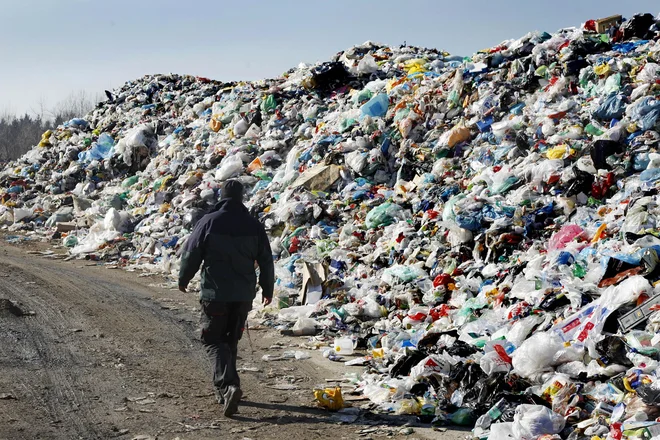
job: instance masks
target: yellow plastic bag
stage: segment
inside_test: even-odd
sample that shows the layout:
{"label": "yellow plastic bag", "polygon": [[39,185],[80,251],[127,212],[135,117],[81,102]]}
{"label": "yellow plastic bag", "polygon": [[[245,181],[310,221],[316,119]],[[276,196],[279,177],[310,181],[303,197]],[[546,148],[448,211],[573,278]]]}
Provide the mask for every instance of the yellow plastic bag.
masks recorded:
{"label": "yellow plastic bag", "polygon": [[443,134],[438,141],[439,145],[447,146],[452,149],[456,144],[466,141],[470,138],[470,130],[463,125],[463,123],[459,123],[459,124]]}
{"label": "yellow plastic bag", "polygon": [[341,387],[331,387],[329,388],[321,389],[317,389],[313,390],[315,398],[318,402],[320,406],[331,410],[336,411],[344,408],[344,403],[341,390]]}
{"label": "yellow plastic bag", "polygon": [[52,130],[48,130],[42,134],[42,137],[38,145],[40,147],[46,147],[51,145],[49,140],[52,134]]}
{"label": "yellow plastic bag", "polygon": [[575,154],[575,150],[571,148],[566,145],[560,145],[550,149],[546,151],[547,157],[550,159],[561,159],[568,156]]}
{"label": "yellow plastic bag", "polygon": [[417,73],[423,73],[427,71],[424,67],[427,61],[423,59],[413,59],[405,62],[405,68],[409,75]]}
{"label": "yellow plastic bag", "polygon": [[594,73],[599,76],[607,75],[610,71],[611,70],[609,64],[605,63],[594,67]]}

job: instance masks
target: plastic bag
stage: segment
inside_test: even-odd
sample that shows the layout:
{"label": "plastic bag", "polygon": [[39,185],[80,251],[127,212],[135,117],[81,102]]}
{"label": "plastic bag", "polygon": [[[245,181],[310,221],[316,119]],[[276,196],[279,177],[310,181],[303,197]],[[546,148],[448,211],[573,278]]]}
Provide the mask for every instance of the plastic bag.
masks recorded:
{"label": "plastic bag", "polygon": [[329,387],[331,388],[319,389],[315,389],[313,392],[315,398],[320,406],[334,411],[340,410],[344,407],[344,403],[342,395],[341,387]]}
{"label": "plastic bag", "polygon": [[358,74],[363,75],[367,75],[375,72],[379,69],[375,59],[371,54],[366,54],[358,64],[357,69]]}
{"label": "plastic bag", "polygon": [[425,271],[415,266],[396,265],[386,269],[382,277],[383,281],[391,285],[408,282],[412,281],[419,278],[427,276]]}
{"label": "plastic bag", "polygon": [[418,380],[424,377],[428,377],[436,374],[449,375],[452,364],[445,356],[428,356],[411,369],[410,375],[414,380]]}
{"label": "plastic bag", "polygon": [[565,427],[565,420],[562,416],[543,406],[537,405],[522,404],[516,408],[512,430],[514,437],[522,440],[535,439],[542,435],[559,433]]}
{"label": "plastic bag", "polygon": [[117,155],[121,157],[123,161],[126,165],[131,166],[133,161],[133,153],[135,149],[142,147],[146,147],[149,137],[152,133],[152,128],[145,124],[136,127],[129,131],[124,138],[121,139],[116,145],[114,150]]}
{"label": "plastic bag", "polygon": [[269,95],[262,101],[261,106],[261,111],[265,113],[268,113],[274,111],[277,107],[278,104],[276,99],[274,95]]}
{"label": "plastic bag", "polygon": [[572,241],[581,234],[583,233],[583,229],[576,225],[565,225],[556,233],[551,237],[548,243],[548,251],[552,252],[559,249],[564,249],[568,243]]}
{"label": "plastic bag", "polygon": [[452,148],[457,144],[461,142],[467,141],[470,137],[470,130],[463,125],[463,123],[460,123],[448,131],[442,134],[438,140],[438,146],[444,146]]}
{"label": "plastic bag", "polygon": [[236,136],[243,136],[247,131],[249,127],[247,121],[244,119],[240,119],[240,120],[234,124],[233,131]]}
{"label": "plastic bag", "polygon": [[359,174],[367,165],[367,159],[366,155],[359,151],[353,151],[345,156],[346,163],[354,172]]}
{"label": "plastic bag", "polygon": [[368,228],[373,229],[382,226],[387,226],[395,222],[397,214],[401,211],[401,207],[395,204],[388,202],[386,202],[372,209],[367,215],[365,219],[365,223]]}
{"label": "plastic bag", "polygon": [[216,171],[215,176],[216,179],[222,181],[226,180],[238,175],[242,172],[244,168],[243,163],[241,159],[238,155],[232,155],[224,158],[219,169]]}
{"label": "plastic bag", "polygon": [[490,425],[490,432],[487,440],[513,440],[514,438],[512,428],[513,430],[513,422],[506,422],[504,423],[498,423]]}
{"label": "plastic bag", "polygon": [[513,325],[509,331],[506,336],[507,340],[516,346],[520,346],[524,341],[527,337],[532,329],[536,326],[543,322],[544,318],[539,315],[532,315],[521,319],[517,320]]}
{"label": "plastic bag", "polygon": [[637,394],[642,400],[645,404],[657,407],[660,407],[660,388],[656,382],[649,384],[643,384],[635,390]]}
{"label": "plastic bag", "polygon": [[30,218],[33,214],[32,209],[16,208],[13,211],[13,219],[14,223],[17,223],[25,219]]}
{"label": "plastic bag", "polygon": [[114,153],[114,139],[108,133],[102,133],[99,137],[96,143],[92,144],[90,149],[79,153],[78,158],[80,162],[88,163],[94,160],[103,160],[112,157]]}
{"label": "plastic bag", "polygon": [[292,329],[294,335],[299,336],[310,336],[316,334],[316,320],[309,318],[299,317],[295,323]]}
{"label": "plastic bag", "polygon": [[377,95],[372,98],[360,108],[362,116],[378,117],[382,117],[386,115],[388,110],[389,104],[389,99],[387,94],[382,93]]}
{"label": "plastic bag", "polygon": [[502,372],[508,373],[511,369],[511,360],[505,353],[505,359],[499,351],[492,351],[487,353],[480,359],[479,363],[482,370],[489,376],[493,374],[493,373]]}
{"label": "plastic bag", "polygon": [[528,339],[517,349],[511,355],[514,372],[525,378],[529,378],[539,373],[552,370],[552,366],[556,353],[563,349],[563,341],[553,334],[545,332],[534,334]]}
{"label": "plastic bag", "polygon": [[636,77],[637,81],[645,83],[654,83],[660,76],[660,65],[655,63],[646,63],[644,67],[639,71]]}
{"label": "plastic bag", "polygon": [[595,118],[596,117],[605,120],[610,120],[616,118],[621,118],[626,110],[626,104],[623,96],[621,95],[614,94],[607,97],[593,114]]}

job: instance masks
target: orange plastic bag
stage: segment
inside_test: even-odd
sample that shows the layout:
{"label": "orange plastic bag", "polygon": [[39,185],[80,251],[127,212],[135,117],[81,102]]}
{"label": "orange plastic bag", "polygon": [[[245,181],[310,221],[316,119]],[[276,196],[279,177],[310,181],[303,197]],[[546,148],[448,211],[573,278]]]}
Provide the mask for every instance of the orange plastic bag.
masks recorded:
{"label": "orange plastic bag", "polygon": [[262,168],[263,166],[262,162],[259,157],[257,157],[250,163],[246,169],[247,173],[251,173],[254,171]]}
{"label": "orange plastic bag", "polygon": [[215,132],[217,132],[222,128],[222,124],[221,122],[214,119],[211,119],[210,123],[209,124],[211,130]]}

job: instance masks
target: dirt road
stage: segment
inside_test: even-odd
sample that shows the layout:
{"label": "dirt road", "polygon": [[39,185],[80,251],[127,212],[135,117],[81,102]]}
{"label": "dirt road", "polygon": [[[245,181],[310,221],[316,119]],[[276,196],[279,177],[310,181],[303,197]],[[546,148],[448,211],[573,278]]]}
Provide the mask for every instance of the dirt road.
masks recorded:
{"label": "dirt road", "polygon": [[[340,378],[345,367],[325,361],[315,352],[313,359],[266,362],[261,360],[262,354],[277,354],[283,349],[271,346],[283,339],[273,331],[251,330],[254,354],[246,337],[241,343],[240,360],[245,395],[238,417],[225,419],[213,398],[206,358],[197,336],[198,306],[195,295],[154,287],[158,280],[139,277],[134,273],[91,266],[85,262],[56,260],[28,254],[25,249],[3,244],[0,248],[0,439],[218,439],[253,439],[376,438],[394,435],[404,438],[400,424],[408,419],[385,424],[382,419],[363,416],[353,423],[340,423],[336,416],[313,406],[311,388],[329,378]],[[467,432],[438,433],[428,428],[416,427],[406,438],[464,438]],[[284,346],[296,345],[300,340],[284,339]]]}

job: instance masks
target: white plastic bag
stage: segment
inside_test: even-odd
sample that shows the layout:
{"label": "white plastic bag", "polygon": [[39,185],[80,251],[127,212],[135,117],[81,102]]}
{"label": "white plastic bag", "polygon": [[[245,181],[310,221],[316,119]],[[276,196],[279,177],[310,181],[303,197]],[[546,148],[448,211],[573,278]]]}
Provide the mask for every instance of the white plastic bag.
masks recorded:
{"label": "white plastic bag", "polygon": [[490,432],[487,440],[513,440],[514,438],[512,430],[513,426],[513,422],[506,422],[504,423],[498,423],[490,425]]}
{"label": "white plastic bag", "polygon": [[358,64],[357,69],[359,75],[365,75],[373,73],[379,69],[374,57],[370,54],[366,54]]}
{"label": "white plastic bag", "polygon": [[522,404],[517,407],[515,411],[512,432],[515,438],[519,440],[530,440],[546,434],[557,434],[565,427],[565,419],[560,415],[543,406],[537,405]]}
{"label": "white plastic bag", "polygon": [[481,358],[479,363],[482,370],[488,375],[498,372],[504,372],[508,373],[511,369],[511,365],[503,359],[497,351],[492,351],[487,353]]}
{"label": "white plastic bag", "polygon": [[236,136],[243,136],[247,131],[249,127],[247,122],[245,119],[241,119],[233,126],[233,131]]}
{"label": "white plastic bag", "polygon": [[652,83],[656,81],[660,76],[660,65],[653,63],[646,63],[643,69],[640,70],[637,75],[637,81],[644,83]]}
{"label": "white plastic bag", "polygon": [[13,217],[14,223],[17,223],[26,218],[30,217],[33,213],[31,209],[15,208],[13,212]]}
{"label": "white plastic bag", "polygon": [[447,359],[446,355],[442,357],[435,355],[428,356],[411,369],[410,376],[413,380],[418,380],[423,377],[428,377],[436,374],[449,375],[452,364],[449,359]]}
{"label": "white plastic bag", "polygon": [[367,158],[364,154],[359,151],[353,151],[345,156],[345,162],[354,172],[359,173],[366,167],[367,163]]}
{"label": "white plastic bag", "polygon": [[309,318],[299,317],[293,327],[293,331],[294,335],[299,336],[308,336],[316,334],[316,320]]}
{"label": "white plastic bag", "polygon": [[527,337],[530,331],[537,325],[543,322],[544,318],[539,315],[532,315],[525,318],[519,320],[514,323],[508,333],[506,339],[510,342],[516,346],[520,346],[524,341]]}
{"label": "white plastic bag", "polygon": [[563,349],[563,343],[559,337],[552,333],[543,332],[535,334],[528,339],[524,341],[520,347],[514,351],[511,357],[514,371],[522,377],[529,378],[536,374],[552,370],[552,363],[557,352]]}
{"label": "white plastic bag", "polygon": [[215,174],[215,178],[220,181],[223,181],[242,173],[244,168],[243,163],[241,159],[238,155],[232,155],[224,158],[220,167]]}

